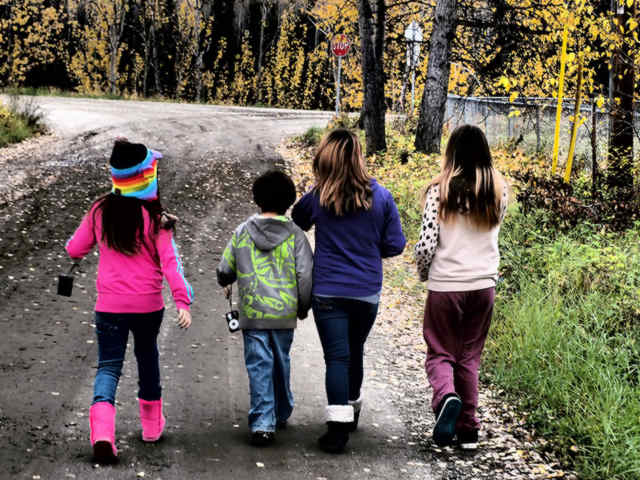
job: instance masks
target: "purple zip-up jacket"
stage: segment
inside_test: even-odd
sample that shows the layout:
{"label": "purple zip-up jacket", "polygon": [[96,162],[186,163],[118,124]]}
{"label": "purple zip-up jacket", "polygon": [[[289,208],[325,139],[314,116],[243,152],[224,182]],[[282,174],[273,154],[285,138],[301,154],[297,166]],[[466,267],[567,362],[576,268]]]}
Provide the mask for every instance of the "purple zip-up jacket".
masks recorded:
{"label": "purple zip-up jacket", "polygon": [[345,297],[367,297],[379,293],[382,286],[382,258],[392,257],[402,253],[406,243],[396,205],[390,192],[372,179],[372,207],[368,210],[362,210],[342,216],[338,216],[320,205],[318,197],[314,190],[303,196],[293,209],[292,218],[299,227],[306,231],[315,225],[315,248],[313,274],[313,294],[324,296]]}

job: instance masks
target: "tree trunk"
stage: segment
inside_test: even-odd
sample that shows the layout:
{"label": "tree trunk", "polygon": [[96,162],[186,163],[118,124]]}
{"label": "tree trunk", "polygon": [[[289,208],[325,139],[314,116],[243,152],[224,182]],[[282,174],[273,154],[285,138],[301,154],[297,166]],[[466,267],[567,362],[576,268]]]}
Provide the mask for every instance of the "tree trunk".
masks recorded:
{"label": "tree trunk", "polygon": [[427,75],[420,111],[415,143],[416,150],[427,153],[440,153],[442,131],[447,99],[451,64],[450,60],[451,46],[455,31],[457,20],[457,0],[437,0],[432,34],[430,39]]}
{"label": "tree trunk", "polygon": [[160,8],[158,0],[155,0],[152,9],[152,14],[150,30],[151,54],[151,60],[154,73],[154,93],[157,95],[162,95],[162,92],[160,80],[160,69],[159,65],[157,41],[156,28],[156,23],[161,15]]}
{"label": "tree trunk", "polygon": [[154,93],[157,95],[162,95],[162,90],[160,80],[160,70],[158,56],[157,40],[156,36],[155,21],[155,14],[152,23],[151,30],[152,58],[152,65],[154,72]]}
{"label": "tree trunk", "polygon": [[211,41],[211,37],[208,33],[212,19],[212,10],[213,4],[204,0],[200,0],[196,5],[196,11],[195,24],[198,31],[194,55],[196,92],[196,100],[200,102],[204,101],[203,91],[204,63],[204,57],[210,47]]}
{"label": "tree trunk", "polygon": [[143,96],[145,99],[148,95],[148,86],[147,88],[148,83],[149,61],[149,47],[147,42],[145,39],[144,53],[144,57],[143,80]]}
{"label": "tree trunk", "polygon": [[117,69],[118,53],[121,43],[124,30],[127,9],[126,0],[119,0],[113,4],[113,13],[114,17],[109,27],[109,33],[110,37],[109,42],[110,52],[109,78],[110,92],[113,96],[117,94]]}
{"label": "tree trunk", "polygon": [[608,168],[608,184],[615,189],[631,193],[633,182],[632,168],[633,164],[633,108],[634,86],[634,49],[629,50],[627,46],[633,42],[628,24],[629,20],[635,17],[635,4],[630,7],[626,6],[624,2],[618,0],[614,14],[619,23],[624,29],[623,38],[620,44],[620,48],[615,50],[613,54],[613,60],[611,94],[613,101],[611,107],[611,114]]}
{"label": "tree trunk", "polygon": [[203,92],[203,75],[204,67],[203,60],[204,52],[205,51],[201,50],[197,57],[196,64],[196,99],[199,103],[203,101],[202,90]]}
{"label": "tree trunk", "polygon": [[70,5],[69,0],[64,0],[64,10],[66,15],[65,17],[64,36],[68,43],[70,42],[72,33],[71,22],[72,17],[71,14],[71,9]]}
{"label": "tree trunk", "polygon": [[260,102],[263,100],[262,85],[262,79],[264,56],[264,36],[266,23],[268,14],[272,5],[270,0],[262,0],[260,7],[260,23],[259,34],[258,53],[256,69],[257,77],[256,85],[257,87],[257,98]]}
{"label": "tree trunk", "polygon": [[383,63],[386,7],[384,0],[376,0],[376,8],[375,17],[369,0],[359,0],[358,4],[359,10],[359,28],[361,40],[364,99],[361,117],[366,137],[366,154],[371,155],[386,148],[385,129],[385,117],[386,109],[384,87],[384,68]]}
{"label": "tree trunk", "polygon": [[114,53],[113,48],[110,56],[109,79],[110,90],[110,94],[115,96],[117,91],[116,80],[116,70],[117,52],[117,48]]}
{"label": "tree trunk", "polygon": [[[261,16],[260,20],[259,39],[258,48],[257,69],[258,79],[260,79],[261,73],[262,71],[263,57],[264,39],[265,25],[270,4],[265,0],[263,1],[260,7]],[[258,80],[258,84],[260,83]]]}

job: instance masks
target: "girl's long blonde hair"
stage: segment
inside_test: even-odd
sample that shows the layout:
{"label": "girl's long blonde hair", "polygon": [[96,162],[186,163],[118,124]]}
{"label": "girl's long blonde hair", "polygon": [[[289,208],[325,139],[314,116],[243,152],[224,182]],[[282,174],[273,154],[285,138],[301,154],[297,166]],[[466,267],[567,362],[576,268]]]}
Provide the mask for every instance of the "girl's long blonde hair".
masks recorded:
{"label": "girl's long blonde hair", "polygon": [[313,160],[313,171],[316,181],[315,191],[319,196],[320,205],[340,216],[362,209],[367,210],[371,208],[372,198],[371,176],[367,173],[360,143],[358,137],[348,129],[336,129],[325,136],[320,143]]}
{"label": "girl's long blonde hair", "polygon": [[487,140],[481,129],[471,125],[463,125],[454,130],[449,139],[443,161],[442,171],[430,183],[425,191],[435,184],[440,186],[439,216],[445,222],[457,214],[467,215],[477,227],[489,230],[500,223],[501,205],[501,200],[506,184],[499,172],[493,167],[491,154]]}

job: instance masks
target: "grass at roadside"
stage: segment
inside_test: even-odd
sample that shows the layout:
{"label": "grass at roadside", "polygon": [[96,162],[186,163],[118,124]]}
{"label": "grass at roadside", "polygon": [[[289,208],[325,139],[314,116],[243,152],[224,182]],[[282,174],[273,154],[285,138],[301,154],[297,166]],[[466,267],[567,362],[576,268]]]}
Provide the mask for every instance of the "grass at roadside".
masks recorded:
{"label": "grass at roadside", "polygon": [[29,100],[22,102],[12,99],[7,107],[0,103],[0,148],[13,143],[17,143],[33,136],[44,132],[44,127],[42,123],[42,116],[37,106],[34,102]]}
{"label": "grass at roadside", "polygon": [[[34,97],[41,96],[72,97],[94,99],[124,100],[129,99],[134,99],[139,100],[140,98],[129,96],[117,95],[101,92],[93,93],[83,93],[81,94],[74,91],[64,90],[58,88],[48,87],[23,87],[19,88],[6,88],[2,90],[2,93],[13,96],[29,96]],[[150,97],[151,101],[156,97]]]}
{"label": "grass at roadside", "polygon": [[529,419],[539,432],[553,442],[553,447],[567,463],[572,463],[583,479],[640,479],[640,328],[638,324],[640,301],[640,226],[615,236],[588,227],[554,237],[529,238],[532,231],[538,233],[536,219],[515,212],[507,219],[502,240],[503,268],[510,271],[497,303],[496,314],[486,350],[489,380],[509,392],[520,408],[529,413]]}
{"label": "grass at roadside", "polygon": [[[608,233],[605,228],[584,225],[567,232],[556,231],[546,220],[550,213],[538,210],[525,215],[513,204],[501,233],[501,271],[504,281],[499,285],[494,323],[486,349],[485,379],[508,393],[512,401],[526,413],[530,423],[566,463],[576,469],[581,478],[588,480],[640,480],[640,224],[622,233]],[[368,160],[371,173],[392,192],[398,205],[409,244],[406,255],[410,257],[420,224],[420,197],[425,184],[438,170],[439,158],[414,153],[410,137],[393,130],[389,134],[387,151]],[[497,167],[506,174],[539,167],[541,159],[527,157],[521,151],[499,148],[493,151]],[[405,286],[415,294],[419,291],[402,262],[388,280]],[[298,143],[306,156],[311,156],[310,147],[323,132],[313,131]],[[423,296],[417,293],[415,303],[422,304]],[[305,177],[310,184],[312,176],[309,171]]]}

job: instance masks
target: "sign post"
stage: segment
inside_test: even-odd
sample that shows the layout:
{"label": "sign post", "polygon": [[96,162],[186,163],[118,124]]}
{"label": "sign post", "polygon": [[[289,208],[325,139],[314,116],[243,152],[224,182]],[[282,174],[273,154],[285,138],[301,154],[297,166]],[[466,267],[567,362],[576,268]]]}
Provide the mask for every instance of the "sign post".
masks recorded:
{"label": "sign post", "polygon": [[421,43],[423,39],[423,31],[418,22],[414,20],[410,24],[405,31],[405,37],[407,41],[407,65],[411,73],[411,112],[413,113],[415,106],[415,90],[416,68],[419,61],[421,47]]}
{"label": "sign post", "polygon": [[331,48],[333,53],[337,58],[338,64],[338,68],[336,80],[336,97],[335,108],[336,116],[339,112],[340,106],[341,71],[342,57],[346,56],[350,48],[351,43],[347,36],[343,34],[336,34],[331,41]]}

